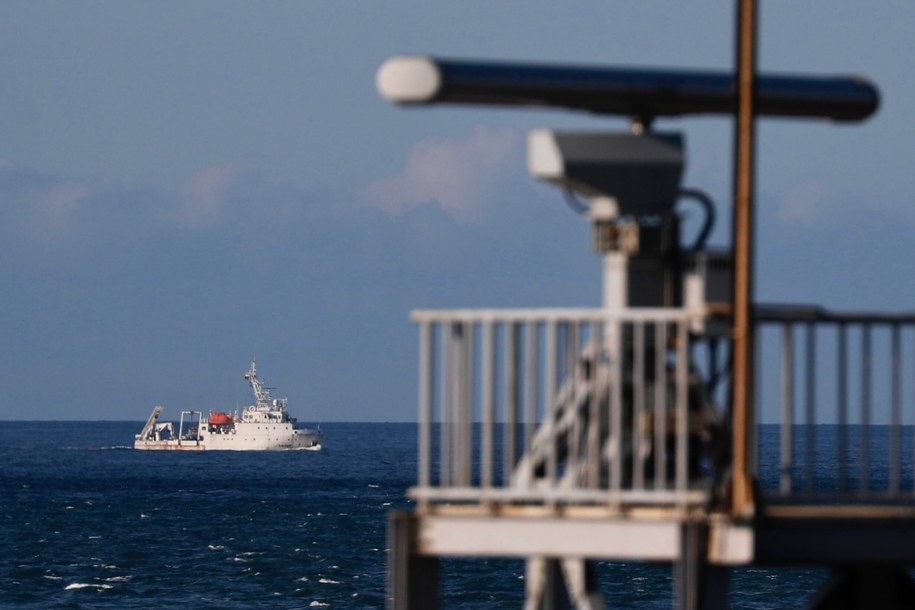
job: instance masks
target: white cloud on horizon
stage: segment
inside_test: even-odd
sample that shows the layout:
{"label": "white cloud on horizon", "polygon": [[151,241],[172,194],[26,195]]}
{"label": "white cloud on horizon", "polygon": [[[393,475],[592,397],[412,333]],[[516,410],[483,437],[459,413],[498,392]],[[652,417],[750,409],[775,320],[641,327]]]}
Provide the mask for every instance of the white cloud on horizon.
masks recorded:
{"label": "white cloud on horizon", "polygon": [[809,224],[821,218],[824,203],[835,196],[835,192],[823,181],[812,179],[792,185],[784,192],[779,199],[776,215],[777,220],[783,224],[795,224],[800,223]]}
{"label": "white cloud on horizon", "polygon": [[4,202],[0,209],[0,217],[5,235],[13,238],[10,243],[24,243],[28,241],[43,248],[53,243],[65,243],[79,233],[77,226],[91,206],[92,199],[98,196],[98,190],[94,185],[51,176],[32,170],[19,168],[8,158],[0,157],[0,198]]}
{"label": "white cloud on horizon", "polygon": [[207,167],[188,178],[178,191],[146,190],[140,188],[111,190],[107,185],[68,179],[34,170],[17,168],[9,158],[0,157],[0,191],[4,204],[0,209],[5,234],[16,237],[11,243],[40,245],[43,250],[59,252],[70,251],[79,244],[88,244],[101,237],[131,234],[135,236],[151,235],[158,231],[179,228],[198,229],[212,227],[225,215],[241,176],[250,167],[243,160]]}
{"label": "white cloud on horizon", "polygon": [[479,127],[465,140],[450,140],[442,138],[431,138],[416,143],[407,154],[405,165],[402,173],[373,182],[365,191],[365,198],[369,203],[393,215],[401,214],[421,205],[437,202],[445,212],[462,222],[473,222],[479,218],[483,204],[498,182],[515,161],[520,137],[513,129]]}
{"label": "white cloud on horizon", "polygon": [[73,214],[78,211],[81,203],[93,195],[93,191],[86,185],[75,183],[61,183],[53,186],[36,194],[35,201],[35,210],[43,229],[62,231],[70,228]]}
{"label": "white cloud on horizon", "polygon": [[170,214],[169,218],[182,225],[192,228],[200,228],[212,226],[218,221],[230,190],[240,176],[248,167],[241,160],[227,163],[208,167],[196,173],[187,180],[181,190],[181,201],[178,207]]}

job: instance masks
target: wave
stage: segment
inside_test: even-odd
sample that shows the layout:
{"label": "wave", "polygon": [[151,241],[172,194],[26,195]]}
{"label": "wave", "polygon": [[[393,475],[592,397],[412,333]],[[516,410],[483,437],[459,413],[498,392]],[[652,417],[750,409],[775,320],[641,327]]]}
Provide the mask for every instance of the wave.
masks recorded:
{"label": "wave", "polygon": [[99,590],[105,590],[113,588],[113,586],[108,584],[88,583],[71,583],[65,587],[65,590],[76,590],[89,588]]}

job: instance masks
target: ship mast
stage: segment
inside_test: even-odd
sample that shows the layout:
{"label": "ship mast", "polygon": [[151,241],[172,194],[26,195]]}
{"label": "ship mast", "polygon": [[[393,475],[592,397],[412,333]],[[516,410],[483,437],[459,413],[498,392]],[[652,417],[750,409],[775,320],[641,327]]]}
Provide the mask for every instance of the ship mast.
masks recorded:
{"label": "ship mast", "polygon": [[269,411],[273,410],[286,411],[288,398],[273,399],[270,394],[270,389],[264,386],[262,382],[258,379],[256,371],[256,361],[253,360],[249,371],[245,374],[245,378],[250,384],[255,397],[255,409],[259,411]]}
{"label": "ship mast", "polygon": [[256,368],[256,361],[252,361],[250,370],[245,374],[245,378],[250,384],[255,397],[256,407],[259,409],[264,409],[269,408],[270,398],[269,391],[265,388],[257,377]]}

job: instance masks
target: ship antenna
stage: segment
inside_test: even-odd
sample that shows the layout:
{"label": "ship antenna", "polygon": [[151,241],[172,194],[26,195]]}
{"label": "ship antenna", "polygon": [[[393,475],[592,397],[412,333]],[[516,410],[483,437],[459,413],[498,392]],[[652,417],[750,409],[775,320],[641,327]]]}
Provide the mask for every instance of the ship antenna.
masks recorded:
{"label": "ship antenna", "polygon": [[248,380],[251,386],[255,397],[256,405],[259,408],[268,406],[269,402],[269,392],[263,385],[257,376],[256,369],[256,360],[252,360],[251,367],[249,371],[245,375],[245,379]]}

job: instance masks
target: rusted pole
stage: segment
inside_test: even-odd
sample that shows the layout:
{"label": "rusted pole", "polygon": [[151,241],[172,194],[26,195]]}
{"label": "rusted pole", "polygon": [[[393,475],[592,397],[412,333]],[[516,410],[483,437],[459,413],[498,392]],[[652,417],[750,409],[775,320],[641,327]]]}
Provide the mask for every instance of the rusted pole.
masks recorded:
{"label": "rusted pole", "polygon": [[734,516],[745,517],[752,515],[753,499],[749,458],[751,447],[750,424],[753,420],[753,371],[754,333],[752,315],[753,283],[753,213],[755,122],[754,110],[755,93],[757,8],[755,0],[738,0],[737,29],[737,102],[735,128],[735,165],[733,233],[734,295],[732,397],[733,454],[731,500],[731,511]]}

